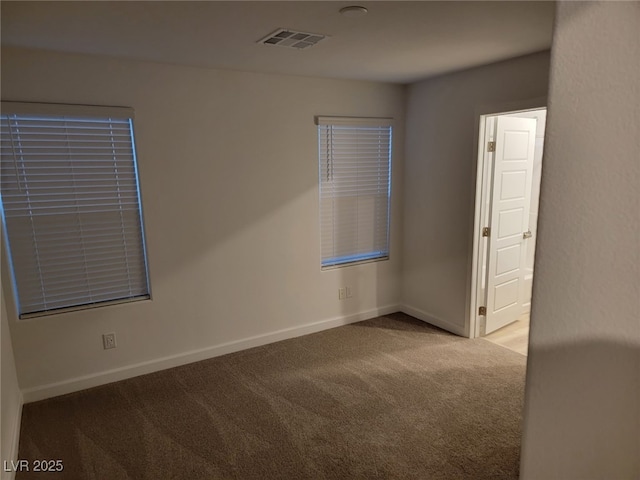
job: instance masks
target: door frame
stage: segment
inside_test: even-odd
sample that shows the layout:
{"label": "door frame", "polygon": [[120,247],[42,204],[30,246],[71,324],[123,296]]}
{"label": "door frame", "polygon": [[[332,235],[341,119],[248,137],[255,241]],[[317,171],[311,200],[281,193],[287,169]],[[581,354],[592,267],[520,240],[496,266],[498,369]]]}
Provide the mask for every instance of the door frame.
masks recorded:
{"label": "door frame", "polygon": [[481,236],[482,228],[486,226],[482,220],[486,213],[484,200],[490,174],[487,169],[488,164],[492,161],[486,150],[486,143],[489,136],[486,127],[488,117],[513,114],[543,109],[548,109],[546,96],[538,98],[514,103],[482,107],[476,110],[477,128],[478,134],[476,148],[477,165],[475,187],[475,204],[472,235],[471,241],[472,245],[472,261],[468,284],[468,334],[469,338],[475,338],[481,336],[482,326],[487,317],[478,315],[478,309],[484,300],[479,297],[480,276],[482,271]]}

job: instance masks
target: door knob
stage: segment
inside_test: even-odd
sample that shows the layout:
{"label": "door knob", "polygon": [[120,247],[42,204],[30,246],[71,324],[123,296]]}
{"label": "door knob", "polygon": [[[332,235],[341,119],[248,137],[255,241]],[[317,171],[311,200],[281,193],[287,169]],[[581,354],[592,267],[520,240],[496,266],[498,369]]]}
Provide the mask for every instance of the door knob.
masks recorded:
{"label": "door knob", "polygon": [[523,239],[527,239],[532,237],[532,232],[529,230],[523,233]]}

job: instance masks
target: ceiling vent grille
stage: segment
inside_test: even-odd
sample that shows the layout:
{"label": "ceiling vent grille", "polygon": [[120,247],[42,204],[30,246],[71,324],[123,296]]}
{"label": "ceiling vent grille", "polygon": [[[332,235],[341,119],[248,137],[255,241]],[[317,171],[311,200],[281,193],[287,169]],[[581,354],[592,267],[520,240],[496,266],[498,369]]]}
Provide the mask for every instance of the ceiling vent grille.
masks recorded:
{"label": "ceiling vent grille", "polygon": [[280,28],[257,42],[258,43],[270,46],[278,46],[299,49],[303,49],[311,47],[328,37],[325,35],[303,32]]}

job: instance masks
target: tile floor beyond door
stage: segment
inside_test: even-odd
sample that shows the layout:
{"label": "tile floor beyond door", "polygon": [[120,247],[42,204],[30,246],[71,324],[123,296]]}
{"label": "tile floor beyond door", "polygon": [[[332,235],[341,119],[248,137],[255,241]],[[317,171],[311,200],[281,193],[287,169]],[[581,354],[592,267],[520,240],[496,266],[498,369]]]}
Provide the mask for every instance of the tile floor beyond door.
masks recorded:
{"label": "tile floor beyond door", "polygon": [[510,324],[484,337],[483,338],[491,342],[526,356],[528,351],[529,323],[529,314],[525,314],[519,318],[516,322]]}

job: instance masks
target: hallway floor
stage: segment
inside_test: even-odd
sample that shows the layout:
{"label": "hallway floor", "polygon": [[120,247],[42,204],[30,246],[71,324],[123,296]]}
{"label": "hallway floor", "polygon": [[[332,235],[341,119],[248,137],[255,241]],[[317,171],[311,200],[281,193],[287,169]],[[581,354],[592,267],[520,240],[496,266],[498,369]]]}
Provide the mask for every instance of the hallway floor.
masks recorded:
{"label": "hallway floor", "polygon": [[525,314],[519,318],[516,322],[510,324],[484,337],[483,338],[491,342],[521,354],[527,357],[529,330],[529,314]]}

